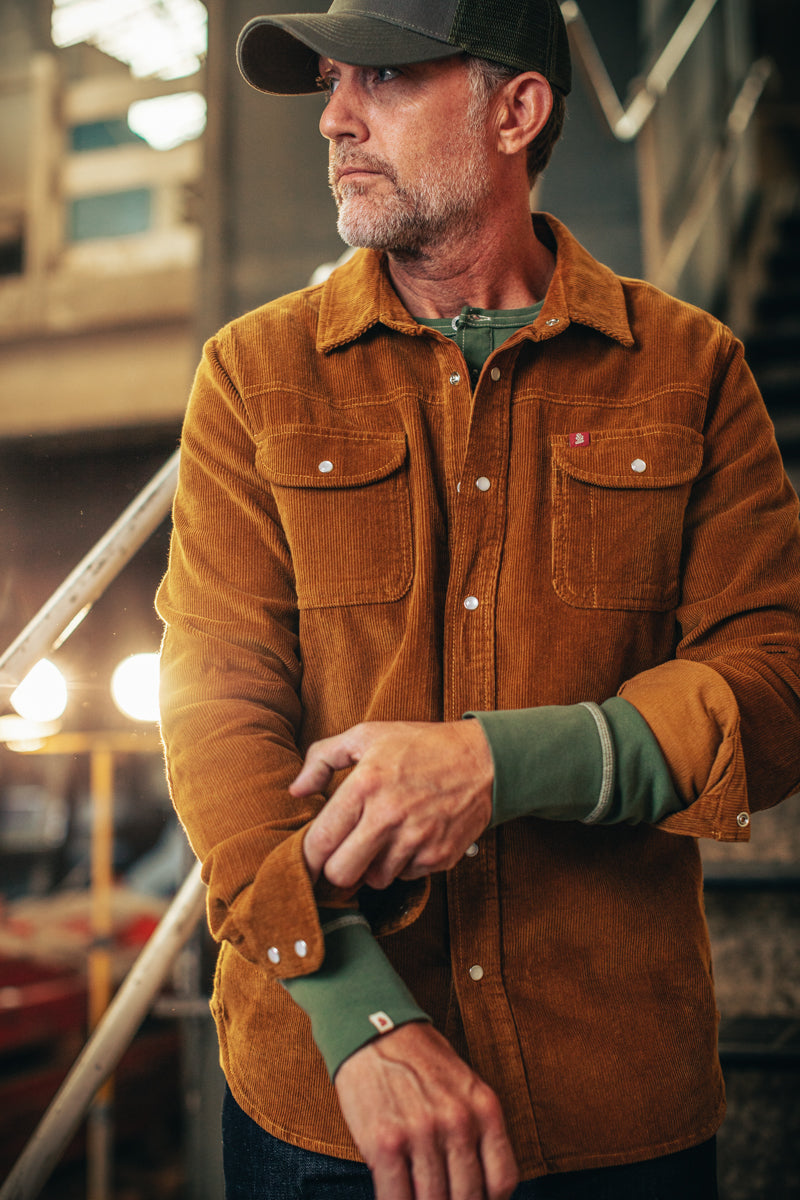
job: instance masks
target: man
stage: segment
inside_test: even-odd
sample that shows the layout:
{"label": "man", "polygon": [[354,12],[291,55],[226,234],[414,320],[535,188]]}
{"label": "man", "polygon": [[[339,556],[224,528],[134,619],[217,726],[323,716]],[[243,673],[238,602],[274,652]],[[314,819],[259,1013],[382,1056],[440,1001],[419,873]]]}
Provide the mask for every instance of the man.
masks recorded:
{"label": "man", "polygon": [[746,839],[751,811],[775,803],[798,787],[800,555],[796,499],[783,473],[770,424],[736,339],[714,319],[596,263],[554,218],[529,215],[529,188],[557,138],[571,79],[566,34],[556,0],[336,0],[327,14],[255,18],[240,35],[239,63],[247,81],[266,93],[325,92],[322,119],[342,237],[362,250],[323,283],[237,319],[207,345],[186,417],[170,566],[158,600],[165,621],[163,723],[172,793],[207,879],[210,928],[222,944],[212,1002],[229,1090],[223,1121],[228,1198],[304,1196],[450,1199],[518,1197],[714,1197],[714,1138],[724,1107],[697,838]]}

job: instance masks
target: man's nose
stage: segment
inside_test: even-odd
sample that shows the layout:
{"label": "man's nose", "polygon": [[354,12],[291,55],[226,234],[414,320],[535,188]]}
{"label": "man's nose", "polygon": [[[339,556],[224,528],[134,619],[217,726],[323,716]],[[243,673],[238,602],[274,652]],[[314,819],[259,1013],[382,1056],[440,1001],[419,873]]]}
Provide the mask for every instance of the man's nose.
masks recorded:
{"label": "man's nose", "polygon": [[347,138],[357,142],[364,142],[369,134],[358,97],[358,89],[354,83],[339,79],[330,94],[320,119],[319,125],[320,131],[325,138],[332,142]]}

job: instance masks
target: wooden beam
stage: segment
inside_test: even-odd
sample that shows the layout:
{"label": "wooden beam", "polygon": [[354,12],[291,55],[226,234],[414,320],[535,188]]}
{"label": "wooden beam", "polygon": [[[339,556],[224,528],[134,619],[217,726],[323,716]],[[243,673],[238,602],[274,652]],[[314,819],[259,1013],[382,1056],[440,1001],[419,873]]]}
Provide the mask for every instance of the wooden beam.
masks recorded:
{"label": "wooden beam", "polygon": [[62,186],[64,196],[69,198],[110,193],[138,187],[156,187],[199,179],[202,168],[202,148],[199,139],[165,151],[158,151],[146,145],[128,145],[70,155],[63,163]]}
{"label": "wooden beam", "polygon": [[191,91],[205,92],[205,72],[201,71],[189,76],[172,80],[105,77],[92,77],[70,85],[66,90],[64,100],[64,120],[69,125],[87,123],[126,114],[130,105],[135,101]]}

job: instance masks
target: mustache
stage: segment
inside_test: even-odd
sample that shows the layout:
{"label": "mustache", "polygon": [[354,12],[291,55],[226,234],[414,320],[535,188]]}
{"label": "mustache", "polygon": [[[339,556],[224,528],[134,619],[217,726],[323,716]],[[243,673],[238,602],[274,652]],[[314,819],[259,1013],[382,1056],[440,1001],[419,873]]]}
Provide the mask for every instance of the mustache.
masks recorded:
{"label": "mustache", "polygon": [[396,173],[389,163],[377,156],[360,150],[351,150],[346,147],[334,147],[331,151],[329,161],[329,179],[331,186],[335,186],[339,181],[339,174],[346,169],[356,169],[383,174],[393,183],[397,182]]}

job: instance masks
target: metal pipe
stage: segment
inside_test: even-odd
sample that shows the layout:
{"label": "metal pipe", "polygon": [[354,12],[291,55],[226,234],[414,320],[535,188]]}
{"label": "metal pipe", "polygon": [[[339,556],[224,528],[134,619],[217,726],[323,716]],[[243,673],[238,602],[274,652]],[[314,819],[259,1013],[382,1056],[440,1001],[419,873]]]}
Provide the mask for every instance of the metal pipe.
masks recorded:
{"label": "metal pipe", "polygon": [[[112,962],[113,917],[112,910],[113,875],[114,755],[110,747],[101,745],[92,750],[90,758],[91,828],[91,914],[92,936],[88,965],[89,999],[88,1027],[91,1032],[97,1027],[108,1008],[113,993]],[[87,1200],[107,1200],[111,1193],[113,1142],[113,1080],[109,1078],[94,1097],[88,1115],[87,1140]]]}
{"label": "metal pipe", "polygon": [[773,70],[771,60],[762,57],[754,63],[731,109],[726,122],[727,139],[712,157],[702,180],[668,249],[661,258],[660,264],[649,277],[659,287],[668,291],[675,291],[691,256],[713,210],[723,185],[733,166],[741,139],[749,127],[760,99]]}
{"label": "metal pipe", "polygon": [[188,939],[204,910],[205,889],[197,863],[191,871],[150,940],[142,951],[103,1018],[62,1085],[0,1191],[0,1200],[33,1200],[37,1196],[81,1122],[93,1095],[112,1073],[152,1004],[178,953]]}
{"label": "metal pipe", "polygon": [[572,48],[612,134],[618,141],[629,142],[637,138],[716,6],[719,0],[694,0],[664,49],[631,100],[627,108],[623,108],[593,37],[579,6],[574,0],[567,0],[560,7],[570,35]]}
{"label": "metal pipe", "polygon": [[577,3],[570,0],[560,6],[569,34],[572,52],[583,72],[588,83],[591,94],[598,105],[610,131],[616,136],[615,130],[625,119],[625,112],[593,36]]}
{"label": "metal pipe", "polygon": [[103,592],[155,530],[169,511],[177,482],[179,454],[177,450],[54,593],[0,658],[0,686],[16,687],[38,660],[65,640]]}

